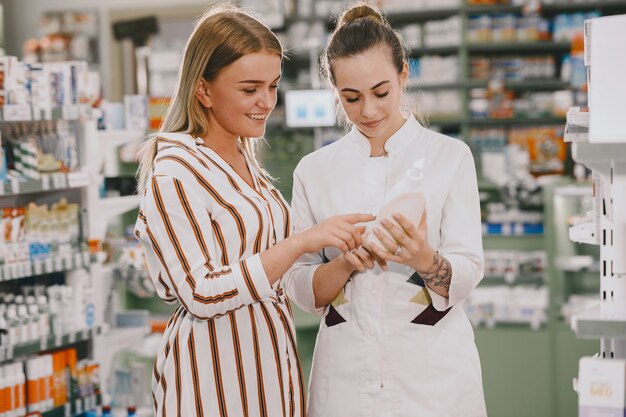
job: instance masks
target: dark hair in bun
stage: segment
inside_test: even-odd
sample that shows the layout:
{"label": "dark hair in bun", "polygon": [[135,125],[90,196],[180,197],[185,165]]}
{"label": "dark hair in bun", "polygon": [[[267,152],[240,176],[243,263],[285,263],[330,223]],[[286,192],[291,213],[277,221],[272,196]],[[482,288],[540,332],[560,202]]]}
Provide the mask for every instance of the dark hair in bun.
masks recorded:
{"label": "dark hair in bun", "polygon": [[390,58],[395,68],[400,73],[406,60],[406,54],[399,35],[395,32],[383,17],[379,10],[374,7],[363,3],[359,3],[346,10],[340,17],[336,28],[330,38],[329,43],[322,57],[322,70],[334,86],[335,82],[333,70],[333,62],[339,58],[354,56],[378,46],[386,46],[390,53]]}

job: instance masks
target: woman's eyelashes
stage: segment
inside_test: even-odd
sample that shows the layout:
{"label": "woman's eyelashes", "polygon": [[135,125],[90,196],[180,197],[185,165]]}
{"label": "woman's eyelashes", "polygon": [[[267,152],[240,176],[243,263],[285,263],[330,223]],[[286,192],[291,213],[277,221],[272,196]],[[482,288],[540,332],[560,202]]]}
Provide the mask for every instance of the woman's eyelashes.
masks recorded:
{"label": "woman's eyelashes", "polygon": [[[346,101],[349,103],[354,103],[358,101],[359,99],[359,97],[345,97]],[[383,98],[387,96],[389,93],[389,91],[387,91],[383,93],[375,93],[374,95],[379,98]]]}
{"label": "woman's eyelashes", "polygon": [[[255,94],[257,92],[257,88],[256,87],[254,88],[250,88],[241,90],[246,94],[249,95]],[[274,91],[278,89],[278,84],[272,84],[268,87],[270,91]]]}

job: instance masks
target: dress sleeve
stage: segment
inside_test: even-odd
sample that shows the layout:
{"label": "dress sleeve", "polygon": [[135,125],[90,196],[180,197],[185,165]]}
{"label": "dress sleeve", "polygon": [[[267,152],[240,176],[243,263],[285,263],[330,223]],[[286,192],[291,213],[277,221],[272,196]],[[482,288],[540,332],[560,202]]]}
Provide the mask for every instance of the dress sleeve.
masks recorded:
{"label": "dress sleeve", "polygon": [[[288,296],[303,310],[309,313],[323,316],[324,308],[315,309],[315,298],[313,288],[313,277],[317,268],[324,263],[322,252],[318,253],[309,253],[301,256],[287,272],[283,278],[283,285]],[[294,232],[297,233],[316,224],[316,221],[313,215],[310,202],[307,196],[306,191],[301,179],[301,168],[300,166],[294,171],[292,201],[292,215]]]}
{"label": "dress sleeve", "polygon": [[153,258],[158,265],[150,271],[159,270],[157,274],[151,272],[151,277],[162,298],[169,302],[175,297],[195,318],[206,319],[225,314],[242,306],[262,300],[273,292],[258,253],[231,265],[221,266],[214,259],[217,253],[210,215],[204,203],[195,191],[179,179],[165,175],[155,175],[149,182],[143,202],[144,229],[141,240],[149,259]]}
{"label": "dress sleeve", "polygon": [[441,239],[441,246],[436,250],[451,263],[452,276],[448,299],[430,291],[434,307],[441,312],[463,301],[483,278],[484,268],[480,205],[476,174],[474,162],[471,152],[467,149],[455,175],[451,188],[444,204],[440,229]]}

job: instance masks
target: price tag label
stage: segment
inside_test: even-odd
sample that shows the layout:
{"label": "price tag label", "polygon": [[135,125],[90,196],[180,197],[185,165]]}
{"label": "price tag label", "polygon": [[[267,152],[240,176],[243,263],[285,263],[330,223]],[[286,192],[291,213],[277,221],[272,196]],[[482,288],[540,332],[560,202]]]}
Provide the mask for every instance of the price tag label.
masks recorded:
{"label": "price tag label", "polygon": [[11,192],[14,194],[19,194],[20,190],[20,186],[19,179],[15,177],[14,177],[12,178],[11,179]]}
{"label": "price tag label", "polygon": [[22,276],[27,277],[31,276],[33,275],[32,270],[32,264],[30,263],[24,263],[23,266],[23,268],[21,272]]}
{"label": "price tag label", "polygon": [[46,191],[50,189],[50,175],[48,174],[42,174],[41,177],[42,188],[45,192]]}
{"label": "price tag label", "polygon": [[54,260],[54,265],[55,271],[59,271],[63,270],[63,258],[57,256]]}
{"label": "price tag label", "polygon": [[24,276],[20,274],[20,264],[12,264],[11,267],[11,273],[12,277],[17,278]]}
{"label": "price tag label", "polygon": [[45,272],[50,273],[50,272],[54,272],[53,269],[54,265],[53,263],[53,259],[50,257],[48,257],[45,261]]}
{"label": "price tag label", "polygon": [[40,261],[35,261],[33,264],[34,273],[35,275],[39,275],[43,274],[43,263]]}

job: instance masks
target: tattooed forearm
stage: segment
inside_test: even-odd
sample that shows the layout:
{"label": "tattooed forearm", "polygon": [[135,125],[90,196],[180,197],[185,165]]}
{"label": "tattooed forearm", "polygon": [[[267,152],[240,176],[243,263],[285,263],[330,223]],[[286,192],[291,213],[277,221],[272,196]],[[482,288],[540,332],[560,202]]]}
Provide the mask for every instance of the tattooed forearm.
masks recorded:
{"label": "tattooed forearm", "polygon": [[424,272],[420,272],[420,275],[426,284],[430,287],[443,287],[447,292],[450,286],[452,275],[452,270],[449,261],[438,253],[435,253],[432,264],[428,270]]}

